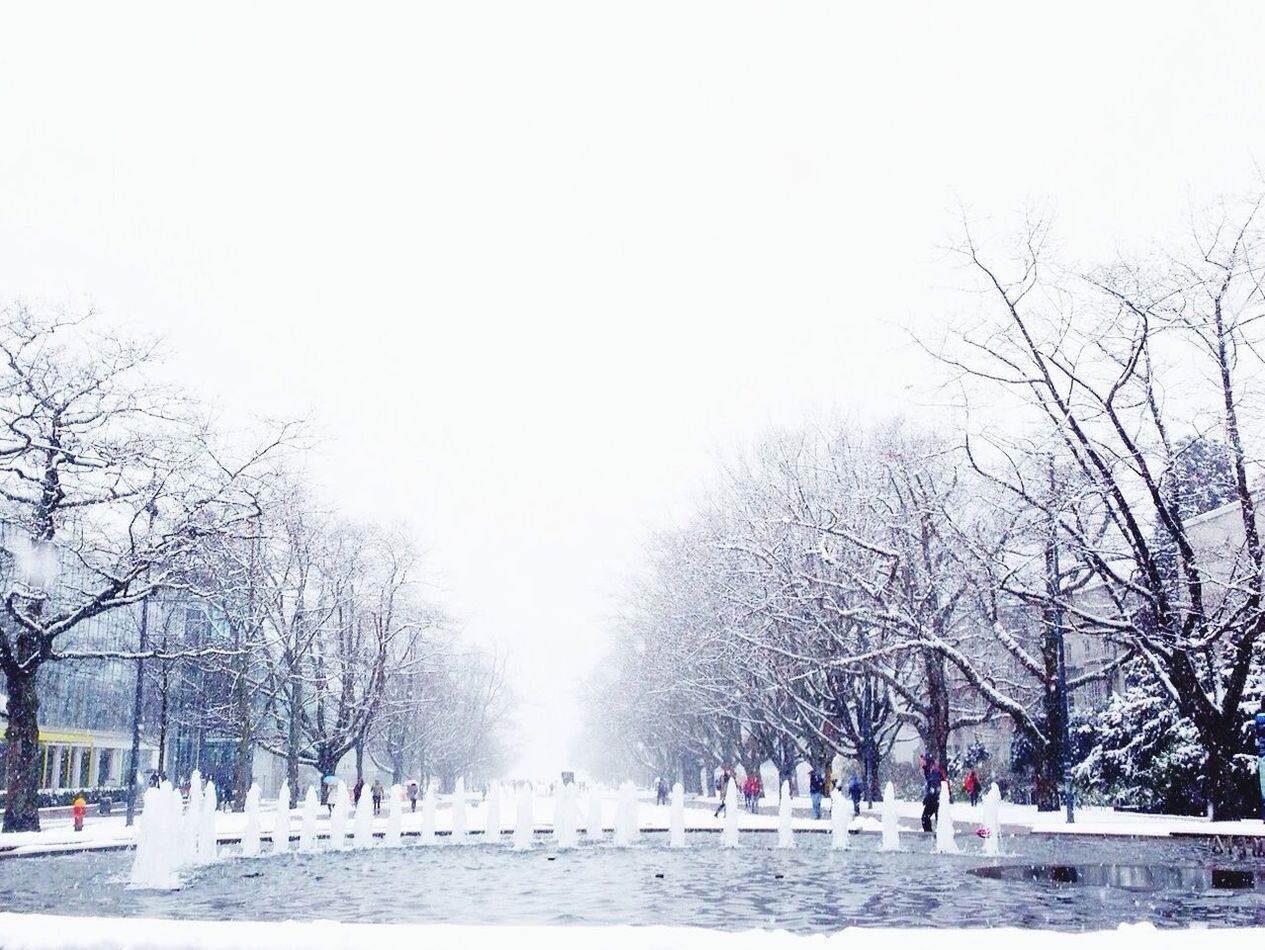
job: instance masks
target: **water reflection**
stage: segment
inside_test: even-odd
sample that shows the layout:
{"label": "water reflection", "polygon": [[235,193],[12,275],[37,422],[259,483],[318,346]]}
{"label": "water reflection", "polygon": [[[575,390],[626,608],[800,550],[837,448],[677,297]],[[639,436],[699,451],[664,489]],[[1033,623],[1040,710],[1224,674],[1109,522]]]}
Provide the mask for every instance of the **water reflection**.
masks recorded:
{"label": "water reflection", "polygon": [[973,868],[972,873],[981,877],[997,880],[1018,880],[1049,883],[1057,885],[1076,884],[1123,889],[1131,891],[1191,891],[1256,889],[1256,875],[1252,870],[1190,866],[1119,864],[1103,865],[1054,865],[1010,864]]}
{"label": "water reflection", "polygon": [[878,836],[854,836],[847,851],[831,851],[827,835],[799,835],[796,850],[776,850],[774,835],[744,834],[738,850],[720,849],[719,836],[699,834],[682,850],[666,849],[666,836],[644,835],[639,847],[586,846],[559,852],[543,837],[535,849],[520,853],[496,844],[418,846],[230,860],[193,871],[179,893],[142,892],[126,889],[130,853],[105,853],[0,861],[0,901],[15,911],[188,918],[317,919],[376,922],[523,924],[671,924],[725,929],[780,928],[804,933],[833,931],[848,926],[1017,926],[1083,931],[1143,920],[1160,925],[1265,925],[1265,885],[1255,877],[1256,867],[1207,869],[1207,854],[1198,844],[1063,837],[1006,839],[1001,860],[973,852],[949,856],[932,854],[932,840],[908,834],[899,853],[878,852]]}

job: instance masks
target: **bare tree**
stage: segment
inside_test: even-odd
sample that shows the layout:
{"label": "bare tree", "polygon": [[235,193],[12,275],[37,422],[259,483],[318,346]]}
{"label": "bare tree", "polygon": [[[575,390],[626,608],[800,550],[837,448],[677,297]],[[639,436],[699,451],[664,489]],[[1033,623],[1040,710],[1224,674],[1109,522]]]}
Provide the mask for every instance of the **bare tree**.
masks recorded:
{"label": "bare tree", "polygon": [[149,382],[144,372],[155,357],[154,346],[98,330],[91,319],[44,319],[17,305],[0,312],[0,503],[5,531],[0,543],[0,569],[6,580],[0,623],[0,658],[8,699],[5,831],[38,829],[38,700],[35,675],[44,664],[66,656],[94,656],[92,644],[74,643],[74,633],[86,619],[137,602],[166,582],[201,543],[251,517],[251,504],[239,490],[242,480],[279,442],[274,438],[237,461],[213,450],[210,434],[186,400]]}
{"label": "bare tree", "polygon": [[[977,468],[1009,495],[1017,507],[1036,512],[1053,529],[1045,551],[1058,553],[1058,567],[1034,582],[1008,581],[1018,595],[1068,630],[1115,643],[1140,657],[1197,731],[1207,755],[1203,782],[1214,817],[1234,815],[1246,797],[1244,706],[1262,630],[1262,561],[1258,501],[1249,479],[1254,460],[1245,435],[1246,391],[1260,372],[1260,320],[1265,311],[1257,259],[1262,245],[1255,203],[1218,209],[1209,226],[1197,228],[1188,253],[1136,263],[1120,263],[1060,279],[1045,250],[1048,227],[1043,221],[1029,226],[1013,269],[989,259],[967,233],[964,255],[996,306],[974,326],[964,329],[942,358],[958,371],[968,393],[997,403],[1012,396],[1010,430],[976,433],[971,451]],[[1191,436],[1211,437],[1226,445],[1233,474],[1233,503],[1239,531],[1227,542],[1208,543],[1167,484],[1183,443]],[[1074,477],[1050,492],[1043,460],[1052,458]]]}

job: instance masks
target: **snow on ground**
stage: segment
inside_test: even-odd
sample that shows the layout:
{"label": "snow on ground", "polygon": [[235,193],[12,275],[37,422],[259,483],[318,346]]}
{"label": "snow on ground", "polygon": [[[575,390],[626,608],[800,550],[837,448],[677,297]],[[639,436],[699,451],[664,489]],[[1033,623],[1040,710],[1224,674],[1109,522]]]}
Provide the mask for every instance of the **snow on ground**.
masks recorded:
{"label": "snow on ground", "polygon": [[[1078,808],[1074,825],[1066,824],[1063,813],[1041,813],[1031,806],[1002,802],[1000,817],[1006,833],[1088,834],[1161,837],[1173,834],[1265,836],[1265,822],[1258,820],[1212,823],[1208,819],[1120,812],[1101,807]],[[126,827],[123,815],[102,817],[89,814],[83,832],[75,833],[69,819],[48,820],[41,831],[0,835],[0,857],[70,849],[129,846],[135,829]],[[694,831],[721,831],[725,818],[713,816],[716,799],[690,798],[685,811],[687,829]],[[797,831],[829,831],[829,800],[823,801],[823,819],[813,820],[808,798],[795,798],[793,826]],[[752,814],[740,808],[739,827],[743,830],[776,830],[776,800],[763,799],[761,814]],[[642,830],[667,830],[670,807],[655,805],[648,795],[640,801],[639,816]],[[959,800],[949,806],[959,832],[982,825],[982,809]],[[245,815],[222,811],[217,817],[217,833],[222,840],[236,840],[244,828]],[[539,831],[552,828],[554,798],[538,795],[533,802],[534,827]],[[472,794],[467,807],[467,828],[481,833],[486,827],[486,804]],[[917,830],[922,807],[919,801],[897,801],[902,830]],[[515,823],[515,797],[507,792],[500,797],[501,830],[511,832]],[[436,814],[436,830],[442,833],[451,829],[451,796],[443,796]],[[614,827],[617,793],[613,788],[605,794],[602,821],[608,831]],[[405,807],[402,826],[405,834],[421,830],[422,805],[413,814]],[[262,825],[265,838],[272,826],[275,802],[264,802]],[[581,824],[586,825],[587,794],[582,794],[578,805]],[[881,804],[871,810],[863,805],[861,814],[872,821],[879,817]],[[379,832],[385,831],[386,805],[374,828]],[[320,834],[328,829],[328,813],[321,809]],[[869,821],[863,823],[863,830],[877,830]],[[293,832],[297,834],[299,809],[295,814]]]}
{"label": "snow on ground", "polygon": [[1048,950],[1119,950],[1120,946],[1144,946],[1149,950],[1188,950],[1215,940],[1218,950],[1258,950],[1265,932],[1257,928],[1218,931],[1157,929],[1148,924],[1122,925],[1117,929],[1074,934],[1001,928],[963,931],[850,928],[832,934],[796,935],[781,931],[752,930],[732,932],[688,928],[615,926],[611,927],[567,926],[562,927],[357,924],[322,921],[296,922],[201,921],[145,919],[76,918],[0,913],[0,945],[9,950],[161,948],[173,950],[340,950],[403,947],[432,948],[547,948],[551,950],[676,950],[843,950],[854,947],[936,946],[946,949],[967,945],[973,950]]}

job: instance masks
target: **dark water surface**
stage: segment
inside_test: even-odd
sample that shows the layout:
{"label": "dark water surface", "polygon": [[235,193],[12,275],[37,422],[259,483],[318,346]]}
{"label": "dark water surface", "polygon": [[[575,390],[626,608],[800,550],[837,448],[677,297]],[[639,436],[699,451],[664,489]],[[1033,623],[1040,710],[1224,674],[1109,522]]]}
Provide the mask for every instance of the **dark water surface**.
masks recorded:
{"label": "dark water surface", "polygon": [[1201,923],[1212,926],[1265,925],[1265,862],[1213,855],[1205,842],[1063,836],[1005,838],[1006,857],[985,858],[975,840],[963,843],[969,853],[950,856],[932,854],[930,836],[902,835],[903,853],[879,853],[877,835],[852,836],[848,851],[831,851],[828,835],[798,834],[795,850],[776,850],[772,834],[744,833],[738,850],[721,850],[718,834],[692,834],[686,850],[667,850],[665,835],[644,835],[637,846],[624,849],[598,844],[558,852],[546,835],[527,853],[487,844],[419,846],[229,860],[187,872],[185,887],[173,893],[128,889],[131,851],[0,860],[0,902],[9,911],[215,919],[332,919],[367,922],[538,924],[669,924],[737,930],[758,927],[817,933],[849,926],[1012,926],[1083,930],[1146,920],[1165,927]]}

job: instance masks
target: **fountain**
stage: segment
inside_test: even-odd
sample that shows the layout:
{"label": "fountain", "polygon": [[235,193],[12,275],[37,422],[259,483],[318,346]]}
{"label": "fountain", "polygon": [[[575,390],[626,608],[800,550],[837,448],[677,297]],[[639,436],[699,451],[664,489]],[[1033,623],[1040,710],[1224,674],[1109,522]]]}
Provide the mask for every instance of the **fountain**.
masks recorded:
{"label": "fountain", "polygon": [[359,801],[355,807],[353,827],[353,846],[358,849],[370,848],[373,844],[373,824],[374,820],[371,789],[365,787],[362,791]]}
{"label": "fountain", "polygon": [[949,799],[949,787],[947,782],[942,782],[936,825],[936,852],[941,853],[956,853],[958,849],[954,835],[954,830]]}
{"label": "fountain", "polygon": [[638,803],[635,785],[630,781],[625,780],[619,787],[614,835],[614,843],[618,846],[629,846],[637,840],[639,830]]}
{"label": "fountain", "polygon": [[245,822],[241,842],[241,851],[244,856],[257,856],[260,852],[261,825],[260,820],[260,803],[261,793],[258,785],[252,783],[246,797],[244,810],[245,814]]}
{"label": "fountain", "polygon": [[384,847],[397,847],[401,844],[403,792],[402,786],[397,784],[390,787],[389,795],[388,816],[383,841]]}
{"label": "fountain", "polygon": [[200,771],[195,769],[191,774],[188,800],[183,819],[180,823],[181,853],[181,863],[187,865],[195,863],[198,859],[198,840],[202,826],[202,785]]}
{"label": "fountain", "polygon": [[983,799],[983,827],[986,832],[983,842],[983,850],[986,855],[995,856],[1000,855],[1000,840],[1001,830],[999,812],[1000,812],[1001,796],[998,784],[993,782]]}
{"label": "fountain", "polygon": [[893,783],[889,781],[885,786],[881,812],[882,824],[882,834],[881,851],[900,851],[898,821]]}
{"label": "fountain", "polygon": [[488,843],[495,844],[499,843],[502,827],[500,803],[500,788],[499,783],[493,783],[489,788],[486,799],[487,810],[486,814],[485,839]]}
{"label": "fountain", "polygon": [[428,786],[423,798],[420,839],[420,843],[424,845],[434,845],[435,837],[436,811],[436,796],[434,784],[432,781]]}
{"label": "fountain", "polygon": [[271,835],[273,853],[289,851],[292,819],[289,799],[290,791],[288,781],[283,780],[278,796]]}
{"label": "fountain", "polygon": [[673,787],[671,795],[670,808],[669,828],[670,838],[669,842],[671,848],[684,848],[686,844],[684,806],[684,791],[682,783],[676,782]]}
{"label": "fountain", "polygon": [[316,789],[310,784],[305,795],[301,820],[299,848],[303,852],[310,852],[315,850],[317,845],[317,820],[319,805]]}
{"label": "fountain", "polygon": [[782,781],[778,809],[778,839],[777,848],[795,848],[792,825],[792,806],[789,781]]}
{"label": "fountain", "polygon": [[830,820],[832,848],[836,850],[846,850],[848,846],[848,831],[849,821],[844,797],[837,788],[831,790],[830,799]]}
{"label": "fountain", "polygon": [[722,835],[722,846],[728,848],[737,848],[739,844],[739,808],[737,800],[737,781],[732,780],[727,783],[725,798],[725,814]]}
{"label": "fountain", "polygon": [[170,782],[163,780],[159,790],[165,794],[167,810],[166,833],[163,846],[174,876],[176,871],[193,862],[185,860],[180,834],[183,828],[182,811],[184,807],[184,798],[180,790],[172,786]]}
{"label": "fountain", "polygon": [[197,842],[197,864],[213,864],[217,858],[217,847],[216,818],[218,810],[218,800],[215,786],[213,782],[207,782],[205,793],[202,800],[202,813]]}
{"label": "fountain", "polygon": [[130,886],[138,888],[163,889],[175,889],[180,883],[176,871],[182,857],[183,843],[179,835],[181,798],[178,791],[173,791],[168,783],[164,782],[161,787],[146,789],[143,800],[143,808],[136,834],[136,852],[130,876]]}
{"label": "fountain", "polygon": [[349,792],[344,782],[339,780],[335,789],[333,806],[330,822],[329,840],[328,844],[331,849],[343,849],[346,845],[346,832],[351,805]]}
{"label": "fountain", "polygon": [[588,805],[586,816],[586,829],[588,837],[593,840],[601,840],[604,836],[603,807],[603,798],[600,788],[595,784],[590,788]]}
{"label": "fountain", "polygon": [[533,793],[531,787],[528,783],[523,783],[518,790],[515,813],[515,825],[513,837],[513,846],[515,850],[526,850],[532,846],[534,822],[533,815]]}
{"label": "fountain", "polygon": [[464,779],[460,777],[456,781],[455,790],[452,798],[451,815],[451,836],[455,843],[464,844],[467,832],[467,819],[466,810],[467,806],[465,792]]}
{"label": "fountain", "polygon": [[573,782],[566,782],[562,786],[555,804],[554,833],[556,845],[561,848],[575,848],[578,843],[577,816],[577,800],[576,787]]}

